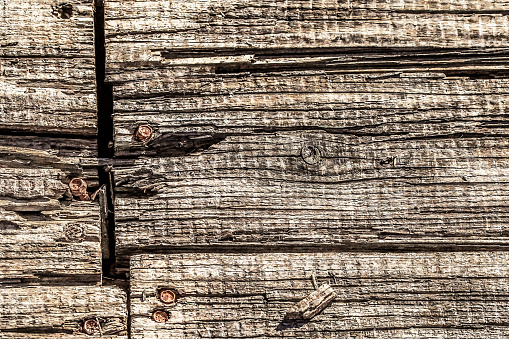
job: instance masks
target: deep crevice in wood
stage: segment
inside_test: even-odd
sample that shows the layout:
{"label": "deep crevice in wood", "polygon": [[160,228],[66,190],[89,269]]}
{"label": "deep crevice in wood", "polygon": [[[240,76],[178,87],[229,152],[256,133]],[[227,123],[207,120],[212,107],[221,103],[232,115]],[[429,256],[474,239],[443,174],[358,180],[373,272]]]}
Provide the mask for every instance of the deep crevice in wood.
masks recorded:
{"label": "deep crevice in wood", "polygon": [[[98,158],[113,158],[113,150],[112,146],[113,140],[113,97],[112,86],[105,83],[105,47],[104,24],[104,5],[103,0],[96,0],[94,4],[95,5],[94,18],[96,80],[97,102],[97,112],[98,124],[97,136]],[[98,171],[100,185],[105,185],[106,189],[106,196],[105,203],[108,205],[103,209],[107,212],[104,221],[106,225],[107,234],[102,236],[102,241],[107,243],[102,246],[108,248],[106,255],[103,255],[103,276],[109,277],[113,277],[113,267],[115,260],[115,225],[113,195],[113,186],[111,168],[107,166],[99,166]]]}

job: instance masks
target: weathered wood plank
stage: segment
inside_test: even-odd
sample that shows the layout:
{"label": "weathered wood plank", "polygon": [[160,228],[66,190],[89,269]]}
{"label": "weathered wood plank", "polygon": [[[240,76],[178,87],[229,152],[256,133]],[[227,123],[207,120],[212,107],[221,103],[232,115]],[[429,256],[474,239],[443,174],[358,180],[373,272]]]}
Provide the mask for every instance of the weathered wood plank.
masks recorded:
{"label": "weathered wood plank", "polygon": [[[401,136],[355,136],[312,131],[293,131],[227,137],[203,151],[183,157],[147,158],[124,160],[124,164],[115,168],[116,192],[116,239],[118,259],[122,261],[127,253],[141,249],[156,249],[199,246],[238,247],[244,250],[259,246],[338,246],[346,248],[447,248],[471,246],[508,246],[506,199],[509,191],[509,145],[505,138],[462,134],[451,136],[417,138]],[[419,125],[425,131],[429,125]]]}
{"label": "weathered wood plank", "polygon": [[73,287],[63,286],[40,287],[6,288],[0,290],[0,338],[66,338],[87,337],[81,329],[85,320],[92,319],[99,321],[101,328],[90,337],[113,338],[127,338],[127,306],[126,293],[118,287],[78,286]]}
{"label": "weathered wood plank", "polygon": [[96,167],[96,142],[92,140],[17,136],[0,137],[0,232],[2,239],[0,243],[0,283],[47,283],[60,281],[75,282],[96,282],[101,280],[101,220],[98,202],[79,201],[71,194],[68,184],[73,177],[82,177],[88,183],[90,194],[98,189],[98,180]]}
{"label": "weathered wood plank", "polygon": [[52,133],[86,135],[95,135],[97,122],[95,90],[93,0],[79,0],[68,2],[56,2],[52,0],[34,0],[26,1],[16,0],[5,2],[0,8],[0,130],[18,131],[38,133]]}
{"label": "weathered wood plank", "polygon": [[[416,137],[436,137],[458,133],[486,135],[507,135],[507,126],[504,121],[506,106],[504,98],[509,90],[509,81],[505,79],[471,79],[467,77],[447,77],[442,73],[391,73],[383,75],[361,74],[337,74],[316,70],[300,71],[218,75],[206,72],[200,75],[197,68],[185,66],[166,72],[159,70],[160,76],[125,83],[117,88],[118,97],[115,103],[115,150],[117,156],[156,155],[183,155],[197,148],[189,139],[203,139],[202,144],[207,144],[207,139],[220,139],[228,135],[245,135],[282,130],[323,130],[333,133],[376,136],[383,141],[387,135],[410,139]],[[154,137],[148,142],[139,142],[132,137],[138,125],[148,123],[154,130]]]}
{"label": "weathered wood plank", "polygon": [[307,1],[302,0],[282,1],[257,1],[235,0],[227,2],[214,0],[200,1],[175,0],[169,1],[107,0],[105,4],[106,22],[107,68],[111,70],[146,64],[157,65],[180,54],[208,55],[224,51],[233,51],[247,53],[254,50],[277,50],[309,48],[356,48],[360,47],[391,48],[445,48],[508,47],[509,24],[506,14],[509,9],[508,1],[474,0],[453,1],[449,0],[431,1],[416,0],[412,1],[377,1],[355,0],[346,2],[333,0]]}
{"label": "weathered wood plank", "polygon": [[[252,253],[238,254],[192,253],[164,255],[141,255],[133,257],[131,263],[131,319],[132,338],[250,338],[255,337],[338,338],[385,338],[398,337],[421,338],[465,338],[484,337],[503,338],[509,336],[507,283],[509,271],[506,264],[509,256],[506,252],[456,253],[326,253]],[[284,320],[285,314],[292,305],[313,291],[312,274],[319,284],[330,284],[339,295],[328,308],[308,322],[293,322]],[[159,302],[157,290],[170,287],[179,293],[176,303],[169,305]],[[150,317],[153,310],[165,310],[170,316],[166,323],[155,323]]]}

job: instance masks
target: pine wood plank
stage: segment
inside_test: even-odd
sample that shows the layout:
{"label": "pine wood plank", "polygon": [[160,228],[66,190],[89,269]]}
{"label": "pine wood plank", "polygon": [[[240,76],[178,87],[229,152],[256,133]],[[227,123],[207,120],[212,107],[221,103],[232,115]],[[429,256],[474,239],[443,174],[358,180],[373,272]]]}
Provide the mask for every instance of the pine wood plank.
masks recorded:
{"label": "pine wood plank", "polygon": [[106,338],[127,338],[127,302],[126,293],[117,287],[81,286],[40,286],[38,287],[8,288],[0,289],[0,338],[76,338],[89,337],[80,330],[85,320],[92,319],[97,319],[101,326],[101,331],[88,336]]}
{"label": "pine wood plank", "polygon": [[50,0],[33,0],[27,1],[15,0],[6,2],[0,8],[0,130],[36,133],[71,134],[91,136],[96,134],[97,118],[96,114],[94,43],[93,0],[79,0],[68,2],[57,2]]}
{"label": "pine wood plank", "polygon": [[101,218],[98,200],[91,202],[80,201],[71,194],[68,184],[73,177],[83,177],[88,184],[91,195],[98,188],[96,144],[93,140],[18,136],[0,137],[0,232],[2,239],[0,243],[0,282],[5,284],[28,283],[89,282],[97,282],[101,280]]}
{"label": "pine wood plank", "polygon": [[[295,253],[266,253],[221,254],[215,253],[191,253],[160,255],[142,255],[131,257],[131,320],[132,338],[251,338],[255,337],[330,338],[386,338],[397,337],[420,338],[438,338],[449,337],[462,338],[485,337],[502,338],[507,336],[507,296],[508,272],[506,263],[509,258],[507,252],[391,253],[355,253],[351,252]],[[311,275],[315,275],[318,284],[330,284],[338,296],[328,308],[308,322],[284,320],[285,314],[292,305],[313,291]],[[174,288],[180,295],[175,304],[167,305],[158,300],[157,291],[162,288]],[[149,318],[155,309],[167,311],[171,316],[166,323],[157,323]]]}

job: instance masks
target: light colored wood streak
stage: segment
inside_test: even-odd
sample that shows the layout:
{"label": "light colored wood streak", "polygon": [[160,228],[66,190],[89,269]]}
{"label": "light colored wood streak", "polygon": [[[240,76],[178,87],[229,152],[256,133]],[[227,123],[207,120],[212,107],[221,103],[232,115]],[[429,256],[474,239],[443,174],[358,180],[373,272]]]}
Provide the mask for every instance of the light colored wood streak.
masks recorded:
{"label": "light colored wood streak", "polygon": [[[428,338],[455,337],[462,338],[491,336],[498,339],[508,335],[506,324],[508,271],[506,263],[509,258],[506,252],[477,253],[312,253],[216,254],[192,253],[165,255],[143,255],[131,257],[131,317],[132,338],[227,338],[280,337],[284,336],[302,338],[388,338],[395,337]],[[285,313],[294,303],[313,291],[311,279],[313,273],[319,284],[329,283],[338,295],[331,305],[309,322],[284,322]],[[156,290],[162,287],[176,288],[182,296],[174,306],[163,305],[157,298]],[[149,319],[150,313],[155,308],[166,309],[172,315],[166,324],[158,324]]]}

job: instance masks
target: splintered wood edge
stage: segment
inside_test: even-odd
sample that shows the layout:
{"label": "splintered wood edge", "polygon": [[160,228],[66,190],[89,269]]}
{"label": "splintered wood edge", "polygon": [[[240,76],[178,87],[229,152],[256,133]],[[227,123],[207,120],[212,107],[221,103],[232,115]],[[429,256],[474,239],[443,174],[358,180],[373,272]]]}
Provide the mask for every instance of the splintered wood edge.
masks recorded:
{"label": "splintered wood edge", "polygon": [[324,309],[331,304],[333,300],[338,296],[329,284],[322,284],[319,288],[312,292],[303,299],[297,303],[292,306],[288,311],[285,317],[286,320],[307,320],[311,319],[321,312]]}

